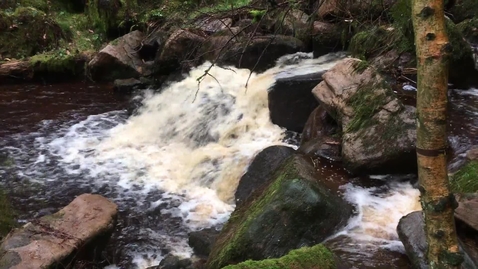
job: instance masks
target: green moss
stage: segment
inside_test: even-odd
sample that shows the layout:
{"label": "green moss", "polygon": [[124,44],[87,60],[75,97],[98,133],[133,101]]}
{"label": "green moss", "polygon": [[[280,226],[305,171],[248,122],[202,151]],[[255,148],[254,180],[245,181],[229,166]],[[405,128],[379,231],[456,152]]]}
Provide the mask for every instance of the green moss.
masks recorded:
{"label": "green moss", "polygon": [[372,125],[378,122],[372,117],[381,109],[381,107],[389,101],[389,99],[384,88],[388,90],[388,85],[384,82],[373,82],[375,83],[370,83],[359,86],[356,93],[347,100],[347,104],[353,108],[353,115],[344,132],[355,132]]}
{"label": "green moss", "polygon": [[250,260],[234,265],[230,265],[223,268],[224,269],[257,269],[261,268],[276,269],[307,269],[311,268],[330,269],[336,268],[334,257],[333,253],[328,250],[324,245],[316,245],[312,247],[305,247],[289,252],[287,255],[277,259],[270,259],[259,261],[254,261]]}
{"label": "green moss", "polygon": [[452,174],[450,179],[452,191],[459,193],[471,193],[478,192],[478,161],[474,160],[469,162],[456,172],[457,173]]}
{"label": "green moss", "polygon": [[42,54],[38,54],[30,58],[30,62],[34,67],[37,72],[54,73],[61,73],[76,74],[79,72],[77,64],[76,55],[68,54],[63,48],[58,50]]}
{"label": "green moss", "polygon": [[29,7],[18,7],[13,14],[4,13],[0,15],[1,18],[0,27],[7,29],[0,31],[0,55],[11,58],[23,58],[52,49],[58,48],[61,39],[68,39],[69,37],[55,21],[42,11]]}
{"label": "green moss", "polygon": [[12,208],[11,207],[10,202],[6,194],[0,189],[0,239],[7,235],[11,230],[11,229],[15,227],[16,222],[15,221],[15,214]]}

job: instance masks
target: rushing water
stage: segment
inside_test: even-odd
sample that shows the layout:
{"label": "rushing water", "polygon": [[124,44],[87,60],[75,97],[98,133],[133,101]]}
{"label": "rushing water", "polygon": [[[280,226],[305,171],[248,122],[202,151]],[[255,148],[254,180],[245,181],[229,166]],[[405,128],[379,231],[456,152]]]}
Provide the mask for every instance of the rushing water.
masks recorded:
{"label": "rushing water", "polygon": [[[108,262],[122,268],[144,268],[158,263],[169,252],[186,256],[192,253],[187,243],[187,232],[207,227],[218,227],[227,220],[234,208],[233,195],[239,179],[256,153],[268,146],[276,144],[289,145],[284,139],[284,130],[269,121],[267,90],[273,86],[275,79],[292,73],[301,75],[327,69],[334,65],[338,55],[306,60],[302,57],[290,58],[262,74],[253,74],[249,79],[249,70],[213,67],[199,85],[197,80],[209,66],[205,64],[193,70],[184,80],[170,85],[158,92],[146,91],[141,94],[142,105],[133,116],[127,116],[128,101],[101,87],[82,85],[67,85],[16,87],[1,87],[0,92],[0,121],[4,127],[0,131],[0,154],[5,161],[0,168],[1,183],[9,192],[20,213],[20,222],[25,222],[36,216],[51,213],[70,202],[75,196],[84,192],[99,193],[119,203],[119,223],[107,252]],[[405,180],[383,176],[372,176],[372,180],[380,183],[371,186],[349,183],[342,186],[347,200],[356,205],[358,214],[349,223],[347,227],[329,240],[329,245],[356,264],[380,249],[399,254],[404,250],[397,237],[395,229],[400,217],[419,208],[418,193],[407,180],[414,176],[405,176]],[[476,133],[476,129],[462,133],[459,129],[474,126],[477,96],[473,90],[466,93],[454,92],[451,97],[458,104],[451,109],[461,118],[454,126],[451,138],[456,143],[475,143],[469,135]],[[321,168],[331,180],[356,182],[329,163]],[[457,157],[464,151],[457,146]],[[467,114],[468,118],[463,119],[460,113]]]}

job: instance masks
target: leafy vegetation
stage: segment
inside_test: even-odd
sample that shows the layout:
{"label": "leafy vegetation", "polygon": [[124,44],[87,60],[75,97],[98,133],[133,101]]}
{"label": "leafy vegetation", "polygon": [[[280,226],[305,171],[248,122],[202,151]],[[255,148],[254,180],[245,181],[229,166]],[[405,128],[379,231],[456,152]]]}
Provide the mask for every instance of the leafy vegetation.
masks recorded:
{"label": "leafy vegetation", "polygon": [[451,187],[453,192],[464,193],[469,193],[478,192],[478,161],[470,161],[459,170],[450,177]]}

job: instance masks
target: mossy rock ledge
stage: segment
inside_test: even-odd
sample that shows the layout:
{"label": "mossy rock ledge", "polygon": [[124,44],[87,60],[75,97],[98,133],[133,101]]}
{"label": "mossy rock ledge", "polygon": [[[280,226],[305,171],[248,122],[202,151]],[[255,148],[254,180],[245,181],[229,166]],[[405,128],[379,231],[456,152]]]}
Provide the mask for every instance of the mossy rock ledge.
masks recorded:
{"label": "mossy rock ledge", "polygon": [[[301,155],[293,155],[287,159],[273,175],[268,184],[261,189],[256,190],[248,200],[237,207],[221,232],[210,253],[206,268],[211,269],[216,269],[248,260],[260,260],[284,256],[291,250],[306,246],[316,245],[345,225],[353,213],[353,207],[326,186],[325,182],[318,177],[317,172],[309,159]],[[252,268],[250,267],[236,267],[240,268]]]}
{"label": "mossy rock ledge", "polygon": [[312,247],[305,247],[295,250],[280,258],[276,259],[269,259],[258,261],[249,260],[235,265],[229,265],[223,269],[261,269],[265,268],[284,269],[333,269],[337,268],[333,253],[328,250],[327,248],[320,244]]}

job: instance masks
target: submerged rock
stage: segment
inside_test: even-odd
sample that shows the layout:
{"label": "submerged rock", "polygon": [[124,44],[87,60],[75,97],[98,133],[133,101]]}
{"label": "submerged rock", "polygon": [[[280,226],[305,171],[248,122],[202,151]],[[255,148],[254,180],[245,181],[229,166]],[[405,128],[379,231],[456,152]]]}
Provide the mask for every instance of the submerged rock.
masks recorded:
{"label": "submerged rock", "polygon": [[[400,239],[404,245],[406,252],[412,263],[414,269],[427,269],[429,268],[426,257],[426,253],[428,246],[424,229],[425,229],[423,215],[421,211],[415,211],[401,218],[397,227],[397,231]],[[477,260],[472,258],[473,256],[467,253],[476,253],[477,249],[473,249],[469,248],[469,245],[465,245],[460,239],[459,241],[460,247],[464,254],[465,259],[461,267],[467,269],[477,268],[478,265]]]}
{"label": "submerged rock", "polygon": [[283,146],[271,146],[266,148],[255,156],[246,173],[241,178],[235,193],[236,206],[240,205],[247,200],[254,191],[260,188],[271,180],[274,173],[286,159],[292,155],[296,151],[292,148]]}
{"label": "submerged rock", "polygon": [[144,87],[145,85],[144,83],[137,79],[131,78],[127,79],[116,79],[114,82],[114,89],[119,92],[126,93],[134,92],[133,91]]}
{"label": "submerged rock", "polygon": [[306,246],[311,246],[319,243],[345,225],[352,214],[353,210],[352,206],[327,187],[324,179],[318,178],[317,172],[309,159],[299,155],[293,155],[286,160],[276,172],[268,185],[254,192],[253,196],[235,210],[218,237],[207,262],[207,268],[212,269],[222,268],[227,265],[251,259],[256,260],[281,257],[291,250]]}
{"label": "submerged rock", "polygon": [[88,69],[92,79],[102,81],[111,81],[115,79],[133,78],[137,78],[141,76],[147,76],[150,72],[148,66],[141,60],[137,52],[140,47],[144,36],[142,32],[136,30],[116,39],[111,42],[94,57],[88,64]]}
{"label": "submerged rock", "polygon": [[342,126],[342,158],[347,169],[356,173],[364,172],[385,173],[416,171],[416,164],[415,143],[416,139],[415,108],[410,106],[404,106],[397,98],[381,76],[371,66],[361,66],[365,63],[357,59],[350,58],[343,60],[322,76],[324,80],[313,89],[313,93],[327,112]]}
{"label": "submerged rock", "polygon": [[30,269],[55,267],[63,264],[68,264],[73,259],[80,259],[86,256],[91,256],[95,257],[101,253],[100,249],[104,246],[114,226],[118,207],[113,203],[100,195],[84,194],[79,196],[68,205],[56,213],[36,219],[20,228],[13,231],[5,238],[0,247],[0,263],[2,268],[15,268]]}

